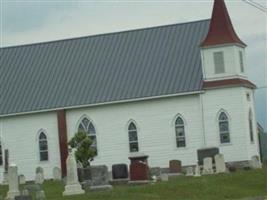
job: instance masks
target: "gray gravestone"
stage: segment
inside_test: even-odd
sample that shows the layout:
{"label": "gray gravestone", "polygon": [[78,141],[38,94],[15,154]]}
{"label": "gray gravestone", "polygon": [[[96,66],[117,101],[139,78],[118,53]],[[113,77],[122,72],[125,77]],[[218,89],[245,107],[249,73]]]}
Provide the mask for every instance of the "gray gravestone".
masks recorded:
{"label": "gray gravestone", "polygon": [[90,167],[91,171],[92,181],[92,186],[90,188],[91,190],[100,189],[111,189],[112,187],[109,183],[109,179],[108,170],[107,166],[103,165],[98,165],[100,166],[92,166]]}
{"label": "gray gravestone", "polygon": [[194,178],[195,177],[200,177],[201,175],[200,168],[198,164],[197,164],[195,168]]}
{"label": "gray gravestone", "polygon": [[114,164],[116,165],[112,165],[112,175],[113,179],[127,179],[128,177],[128,166],[125,164]]}
{"label": "gray gravestone", "polygon": [[217,154],[215,157],[215,163],[216,169],[216,173],[225,173],[226,171],[226,167],[224,158],[223,154]]}
{"label": "gray gravestone", "polygon": [[62,177],[61,173],[61,169],[57,167],[54,167],[53,170],[53,179],[56,181],[60,181],[61,179],[61,175]]}
{"label": "gray gravestone", "polygon": [[258,169],[262,168],[262,165],[260,161],[259,156],[255,155],[256,156],[252,156],[251,159],[250,164],[251,162],[251,167],[254,169]]}
{"label": "gray gravestone", "polygon": [[43,174],[41,173],[37,173],[35,176],[35,184],[43,184],[44,180]]}
{"label": "gray gravestone", "polygon": [[204,175],[209,174],[213,174],[213,169],[212,158],[210,157],[206,157],[208,158],[204,158],[203,163],[203,174],[206,174]]}
{"label": "gray gravestone", "polygon": [[44,180],[44,171],[42,167],[37,167],[35,173],[36,173],[35,176],[35,183],[38,184],[43,184]]}
{"label": "gray gravestone", "polygon": [[219,154],[219,148],[215,147],[209,147],[211,148],[207,148],[199,149],[197,150],[198,162],[199,165],[203,165],[204,158],[209,157],[211,157],[214,164],[215,160],[214,162],[214,156],[217,154]]}
{"label": "gray gravestone", "polygon": [[194,174],[193,167],[187,167],[186,170],[186,176],[193,176]]}
{"label": "gray gravestone", "polygon": [[40,185],[38,184],[33,184],[29,185],[25,185],[25,187],[24,188],[30,192],[34,192],[41,191],[42,190]]}
{"label": "gray gravestone", "polygon": [[36,173],[35,171],[36,175],[37,173],[41,173],[44,174],[44,171],[42,167],[37,167],[36,169]]}
{"label": "gray gravestone", "polygon": [[9,190],[8,190],[6,199],[8,199],[12,200],[16,197],[14,196],[19,196],[20,194],[19,190],[18,175],[18,169],[16,165],[13,164],[9,166],[8,171],[8,180]]}
{"label": "gray gravestone", "polygon": [[79,182],[78,183],[77,165],[75,157],[74,153],[75,154],[74,150],[70,150],[67,160],[67,173],[65,189],[63,193],[63,196],[75,195],[80,194],[84,194],[85,192],[82,188]]}
{"label": "gray gravestone", "polygon": [[25,184],[26,183],[26,179],[24,175],[19,175],[19,184]]}
{"label": "gray gravestone", "polygon": [[161,171],[160,167],[153,167],[149,169],[150,175],[153,176],[160,177],[161,173]]}

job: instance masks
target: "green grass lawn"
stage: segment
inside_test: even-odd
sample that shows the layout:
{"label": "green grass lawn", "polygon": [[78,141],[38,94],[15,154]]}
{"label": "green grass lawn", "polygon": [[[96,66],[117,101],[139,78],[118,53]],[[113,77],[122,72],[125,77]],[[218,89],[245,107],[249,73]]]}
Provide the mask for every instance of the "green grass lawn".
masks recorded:
{"label": "green grass lawn", "polygon": [[[241,170],[230,174],[225,174],[204,176],[196,178],[192,177],[182,177],[174,178],[166,182],[159,182],[153,185],[127,186],[129,185],[115,186],[113,190],[109,191],[88,192],[84,195],[80,195],[68,197],[62,197],[62,193],[64,188],[61,183],[50,181],[45,182],[43,186],[48,200],[59,200],[63,199],[76,200],[180,200],[204,200],[237,199],[241,199],[247,197],[254,197],[267,195],[267,166],[260,170],[245,171]],[[0,193],[2,196],[6,194],[7,188],[6,186],[0,186]]]}

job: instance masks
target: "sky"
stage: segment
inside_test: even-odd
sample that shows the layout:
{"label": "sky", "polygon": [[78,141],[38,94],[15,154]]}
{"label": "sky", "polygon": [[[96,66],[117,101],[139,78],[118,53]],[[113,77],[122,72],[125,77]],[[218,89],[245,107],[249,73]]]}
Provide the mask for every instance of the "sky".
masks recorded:
{"label": "sky", "polygon": [[[57,0],[0,0],[1,35],[0,42],[1,47],[48,41],[106,33],[148,27],[207,19],[211,16],[213,1],[209,0],[132,0],[128,1],[124,0],[104,0],[106,1],[67,0],[61,1]],[[257,119],[267,131],[267,88],[261,88],[267,85],[267,14],[246,3],[241,0],[226,0],[226,4],[235,29],[239,36],[248,46],[246,49],[246,71],[248,78],[259,87],[255,92]],[[267,7],[267,0],[255,0],[253,1]]]}

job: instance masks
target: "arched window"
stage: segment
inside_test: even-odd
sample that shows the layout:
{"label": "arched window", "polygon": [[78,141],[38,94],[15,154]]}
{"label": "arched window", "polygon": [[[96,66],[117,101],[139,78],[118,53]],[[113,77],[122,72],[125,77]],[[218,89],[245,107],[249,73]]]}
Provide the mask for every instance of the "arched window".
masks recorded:
{"label": "arched window", "polygon": [[48,161],[48,146],[47,137],[45,133],[43,132],[42,131],[39,135],[39,149],[40,161]]}
{"label": "arched window", "polygon": [[219,128],[220,140],[221,144],[228,143],[230,143],[230,137],[229,124],[229,120],[225,112],[221,112],[219,116],[219,120],[218,118],[219,124]]}
{"label": "arched window", "polygon": [[2,146],[1,139],[0,142],[0,166],[4,165],[3,164],[3,159]]}
{"label": "arched window", "polygon": [[94,126],[90,120],[86,117],[84,117],[79,124],[78,129],[78,131],[82,131],[88,134],[93,143],[92,143],[91,147],[96,150],[96,156],[97,154],[97,145],[96,132]]}
{"label": "arched window", "polygon": [[178,148],[183,147],[187,146],[186,145],[185,130],[184,122],[182,118],[181,117],[177,117],[176,121],[175,122],[176,141],[176,145]]}
{"label": "arched window", "polygon": [[250,137],[250,141],[253,142],[254,142],[253,126],[253,119],[252,112],[250,109],[249,114],[249,125]]}
{"label": "arched window", "polygon": [[138,138],[136,125],[132,122],[131,122],[128,127],[129,144],[129,146],[130,152],[137,152],[139,151]]}

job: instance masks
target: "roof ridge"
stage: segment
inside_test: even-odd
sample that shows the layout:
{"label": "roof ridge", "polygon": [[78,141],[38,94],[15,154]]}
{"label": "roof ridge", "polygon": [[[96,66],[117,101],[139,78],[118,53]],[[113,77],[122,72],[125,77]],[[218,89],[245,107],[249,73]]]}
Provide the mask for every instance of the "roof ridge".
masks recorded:
{"label": "roof ridge", "polygon": [[0,47],[1,50],[13,48],[23,47],[28,46],[39,45],[52,43],[68,41],[82,39],[94,37],[101,36],[116,34],[125,33],[131,32],[138,31],[146,30],[159,28],[166,27],[170,26],[183,25],[205,21],[209,21],[211,19],[203,19],[199,20],[193,21],[178,23],[170,24],[154,26],[143,28],[138,28],[134,29],[126,30],[111,32],[97,34],[84,36],[81,36],[70,38],[61,39],[48,41],[32,43],[25,44],[19,45],[8,46],[4,47]]}

